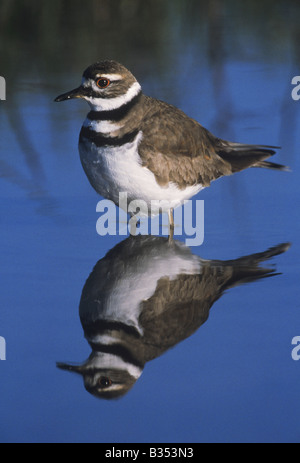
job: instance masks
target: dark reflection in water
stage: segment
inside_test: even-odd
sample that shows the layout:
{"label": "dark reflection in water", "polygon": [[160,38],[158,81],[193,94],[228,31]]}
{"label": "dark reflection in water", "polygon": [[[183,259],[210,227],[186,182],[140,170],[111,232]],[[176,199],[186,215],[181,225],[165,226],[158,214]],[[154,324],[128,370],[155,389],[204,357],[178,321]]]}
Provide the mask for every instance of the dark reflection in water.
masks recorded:
{"label": "dark reflection in water", "polygon": [[97,263],[83,290],[80,305],[80,317],[86,338],[92,349],[92,353],[87,361],[80,365],[58,364],[58,368],[82,374],[86,390],[99,398],[113,399],[122,397],[131,389],[140,377],[147,362],[160,356],[169,349],[192,335],[207,321],[210,309],[225,291],[236,286],[277,275],[275,268],[260,267],[263,262],[288,250],[290,244],[282,244],[264,252],[229,261],[203,260],[182,243],[177,241],[169,242],[165,237],[140,237],[131,237],[119,244]]}

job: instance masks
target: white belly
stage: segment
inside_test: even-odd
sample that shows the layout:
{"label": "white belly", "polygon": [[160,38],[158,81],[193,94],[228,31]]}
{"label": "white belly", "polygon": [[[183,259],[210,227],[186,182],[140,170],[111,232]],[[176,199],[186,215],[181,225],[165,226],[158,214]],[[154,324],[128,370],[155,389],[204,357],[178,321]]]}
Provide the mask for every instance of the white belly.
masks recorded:
{"label": "white belly", "polygon": [[174,183],[170,183],[167,187],[162,187],[158,185],[154,175],[147,167],[143,167],[138,152],[138,145],[142,138],[142,132],[140,132],[133,142],[124,145],[120,147],[110,146],[99,148],[93,143],[86,140],[79,145],[81,161],[86,174],[91,184],[98,193],[105,198],[119,204],[119,193],[127,193],[128,201],[139,200],[144,201],[147,205],[148,210],[150,211],[152,201],[159,201],[163,211],[167,211],[177,207],[196,194],[202,189],[201,185],[189,186],[183,190],[178,188]]}

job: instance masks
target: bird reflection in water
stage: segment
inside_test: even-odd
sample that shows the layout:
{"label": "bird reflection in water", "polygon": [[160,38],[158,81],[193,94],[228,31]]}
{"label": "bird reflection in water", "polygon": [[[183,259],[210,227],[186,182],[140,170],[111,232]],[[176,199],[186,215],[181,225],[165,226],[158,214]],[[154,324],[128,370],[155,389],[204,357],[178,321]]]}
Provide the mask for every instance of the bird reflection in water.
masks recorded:
{"label": "bird reflection in water", "polygon": [[165,352],[197,331],[208,319],[210,309],[225,291],[235,286],[272,276],[278,275],[274,269],[260,267],[263,262],[286,251],[290,245],[284,244],[272,248],[265,252],[229,261],[203,260],[182,243],[161,237],[131,237],[119,244],[97,263],[83,289],[80,305],[80,317],[86,338],[92,349],[89,359],[81,365],[58,363],[58,368],[83,375],[86,390],[97,397],[105,399],[115,399],[124,396],[134,385],[141,375],[146,363],[160,356]]}

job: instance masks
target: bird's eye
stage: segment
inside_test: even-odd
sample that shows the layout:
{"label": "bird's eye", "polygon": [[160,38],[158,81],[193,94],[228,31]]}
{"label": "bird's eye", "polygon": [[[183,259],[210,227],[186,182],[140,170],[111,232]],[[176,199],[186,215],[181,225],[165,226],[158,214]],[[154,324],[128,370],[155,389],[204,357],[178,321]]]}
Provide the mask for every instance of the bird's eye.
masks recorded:
{"label": "bird's eye", "polygon": [[107,88],[110,84],[110,80],[105,78],[101,78],[96,81],[97,86],[101,89],[103,89]]}
{"label": "bird's eye", "polygon": [[98,382],[100,388],[107,388],[111,386],[112,384],[112,382],[110,378],[106,377],[101,377]]}

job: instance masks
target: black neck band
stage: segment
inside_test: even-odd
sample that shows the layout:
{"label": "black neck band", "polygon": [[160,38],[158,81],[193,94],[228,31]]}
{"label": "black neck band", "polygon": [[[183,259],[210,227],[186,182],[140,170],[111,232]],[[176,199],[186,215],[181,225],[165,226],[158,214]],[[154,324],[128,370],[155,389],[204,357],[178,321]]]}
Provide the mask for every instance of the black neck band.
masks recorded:
{"label": "black neck band", "polygon": [[102,121],[106,120],[113,121],[119,121],[137,104],[140,99],[142,95],[142,91],[140,91],[134,98],[127,103],[123,105],[119,108],[113,110],[101,111],[91,111],[87,116],[89,120],[94,121]]}

